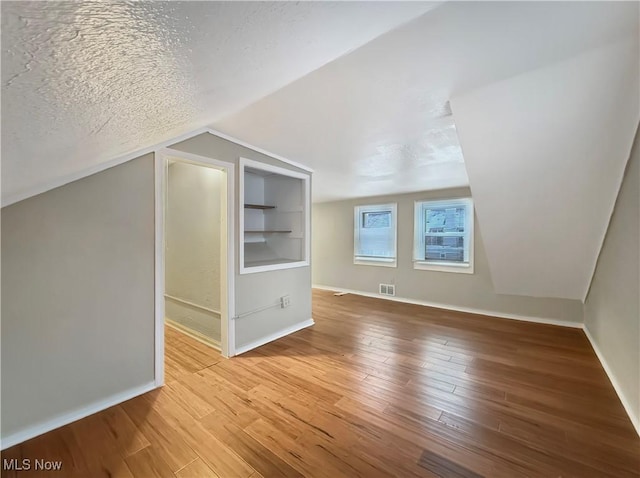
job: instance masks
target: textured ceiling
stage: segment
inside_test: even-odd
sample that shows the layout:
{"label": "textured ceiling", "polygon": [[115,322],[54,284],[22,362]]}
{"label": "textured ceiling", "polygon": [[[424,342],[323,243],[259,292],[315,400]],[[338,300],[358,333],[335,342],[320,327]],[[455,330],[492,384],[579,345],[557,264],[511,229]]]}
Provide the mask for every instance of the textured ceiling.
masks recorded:
{"label": "textured ceiling", "polygon": [[121,155],[206,125],[314,168],[314,201],[318,201],[470,185],[496,292],[583,299],[606,229],[638,117],[639,4],[635,2],[557,2],[337,3],[153,2],[113,3],[2,2],[2,204],[48,189],[48,185]]}
{"label": "textured ceiling", "polygon": [[213,125],[217,129],[315,168],[313,201],[321,201],[461,186],[469,184],[455,126],[456,116],[447,116],[449,99],[464,92],[563,60],[632,34],[637,23],[637,7],[634,3],[582,2],[449,2],[346,55]]}
{"label": "textured ceiling", "polygon": [[51,2],[2,2],[2,204],[47,188],[47,184],[127,153],[203,126],[245,106],[434,7],[435,3],[397,2]]}

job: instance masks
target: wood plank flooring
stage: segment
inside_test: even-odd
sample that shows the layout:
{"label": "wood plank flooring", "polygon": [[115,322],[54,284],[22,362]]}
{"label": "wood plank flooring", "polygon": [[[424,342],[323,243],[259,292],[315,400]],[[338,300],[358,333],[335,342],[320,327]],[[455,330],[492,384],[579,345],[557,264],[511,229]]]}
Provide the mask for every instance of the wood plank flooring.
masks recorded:
{"label": "wood plank flooring", "polygon": [[166,328],[166,386],[2,452],[2,458],[63,460],[62,472],[3,472],[1,476],[136,477],[360,477],[635,477],[640,476],[640,441],[586,338],[580,330],[483,317],[350,295],[338,297],[327,291],[314,291],[313,315],[317,325],[228,361],[211,349],[174,330]]}

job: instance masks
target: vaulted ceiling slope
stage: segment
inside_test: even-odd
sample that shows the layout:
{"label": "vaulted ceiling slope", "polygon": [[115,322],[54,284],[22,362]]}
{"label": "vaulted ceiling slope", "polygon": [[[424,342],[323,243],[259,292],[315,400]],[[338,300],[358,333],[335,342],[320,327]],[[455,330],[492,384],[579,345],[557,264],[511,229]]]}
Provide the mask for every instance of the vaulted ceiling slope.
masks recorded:
{"label": "vaulted ceiling slope", "polygon": [[536,2],[348,3],[140,2],[134,3],[2,2],[2,204],[45,190],[50,182],[207,124],[243,140],[315,168],[314,201],[470,185],[497,293],[584,299],[616,197],[639,117],[639,2]]}
{"label": "vaulted ceiling slope", "polygon": [[[314,167],[314,201],[319,201],[470,185],[496,293],[584,300],[595,267],[639,119],[639,4],[635,2],[450,2],[377,39],[215,124],[216,128]],[[445,115],[449,100],[452,116]]]}
{"label": "vaulted ceiling slope", "polygon": [[[380,37],[238,112],[215,123],[214,128],[308,165],[315,169],[314,202],[469,185],[466,170],[456,128],[460,121],[467,123],[458,109],[448,116],[448,100],[481,87],[575,57],[580,54],[637,34],[637,4],[604,2],[448,2],[405,25]],[[611,91],[607,88],[587,100],[589,104],[597,103]],[[493,105],[486,105],[485,116],[493,115]],[[549,123],[549,141],[556,135]],[[509,117],[497,119],[509,123]],[[473,123],[467,128],[482,127]],[[574,137],[576,146],[581,139]]]}
{"label": "vaulted ceiling slope", "polygon": [[143,148],[206,125],[245,106],[438,5],[433,2],[2,2],[2,191],[3,205],[47,189],[48,185],[129,152]]}
{"label": "vaulted ceiling slope", "polygon": [[500,293],[578,299],[585,299],[620,186],[639,119],[640,53],[638,32],[633,36],[560,62],[454,97],[451,102],[457,125],[495,290]]}

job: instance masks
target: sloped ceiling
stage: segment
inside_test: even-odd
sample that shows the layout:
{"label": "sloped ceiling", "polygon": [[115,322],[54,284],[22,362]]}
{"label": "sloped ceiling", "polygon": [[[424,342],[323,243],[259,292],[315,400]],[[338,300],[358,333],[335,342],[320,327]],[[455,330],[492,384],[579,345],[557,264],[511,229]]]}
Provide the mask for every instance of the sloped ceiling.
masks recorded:
{"label": "sloped ceiling", "polygon": [[[469,185],[456,128],[464,112],[457,110],[448,115],[450,99],[483,86],[575,56],[637,33],[638,7],[635,3],[587,2],[449,2],[401,27],[382,36],[213,125],[217,129],[310,166],[315,169],[314,202]],[[590,104],[599,103],[606,89],[588,100]],[[486,105],[486,114],[491,114],[492,106]]]}
{"label": "sloped ceiling", "polygon": [[431,2],[2,2],[2,204],[45,190],[52,181],[203,126],[249,104],[436,6]]}
{"label": "sloped ceiling", "polygon": [[215,124],[216,128],[314,167],[314,201],[321,201],[470,185],[496,293],[584,300],[606,230],[638,121],[639,3],[555,2],[455,2],[447,4],[375,40]]}
{"label": "sloped ceiling", "polygon": [[635,2],[530,2],[348,3],[140,2],[134,3],[2,2],[2,204],[44,190],[50,181],[205,125],[315,168],[314,201],[319,201],[470,185],[497,293],[584,299],[603,239],[639,117],[639,4]]}
{"label": "sloped ceiling", "polygon": [[580,55],[452,98],[451,102],[457,125],[495,289],[498,293],[579,299],[585,298],[613,208],[640,116],[639,39],[636,35]]}

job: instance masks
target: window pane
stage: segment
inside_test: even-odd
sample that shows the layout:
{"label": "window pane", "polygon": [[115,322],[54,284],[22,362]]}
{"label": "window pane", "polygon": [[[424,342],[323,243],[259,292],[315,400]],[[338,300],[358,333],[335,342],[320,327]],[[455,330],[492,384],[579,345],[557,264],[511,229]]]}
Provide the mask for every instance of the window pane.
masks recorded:
{"label": "window pane", "polygon": [[415,202],[414,247],[413,257],[415,262],[414,268],[419,269],[473,273],[473,204],[470,198],[453,198],[446,200],[420,201]]}
{"label": "window pane", "polygon": [[362,226],[365,228],[386,228],[390,227],[391,223],[391,211],[385,211],[381,212],[363,212]]}
{"label": "window pane", "polygon": [[362,228],[360,235],[360,239],[358,255],[365,256],[386,258],[387,257],[394,257],[394,237],[389,228],[376,227],[374,228]]}
{"label": "window pane", "polygon": [[425,233],[464,232],[465,223],[466,209],[464,206],[458,206],[454,207],[442,207],[425,209]]}
{"label": "window pane", "polygon": [[435,236],[425,235],[425,259],[428,260],[458,262],[465,262],[464,255],[465,250],[464,243],[464,236]]}
{"label": "window pane", "polygon": [[364,206],[355,208],[355,224],[356,228],[355,241],[355,256],[358,258],[367,258],[388,260],[396,257],[395,205],[377,205],[373,206]]}

